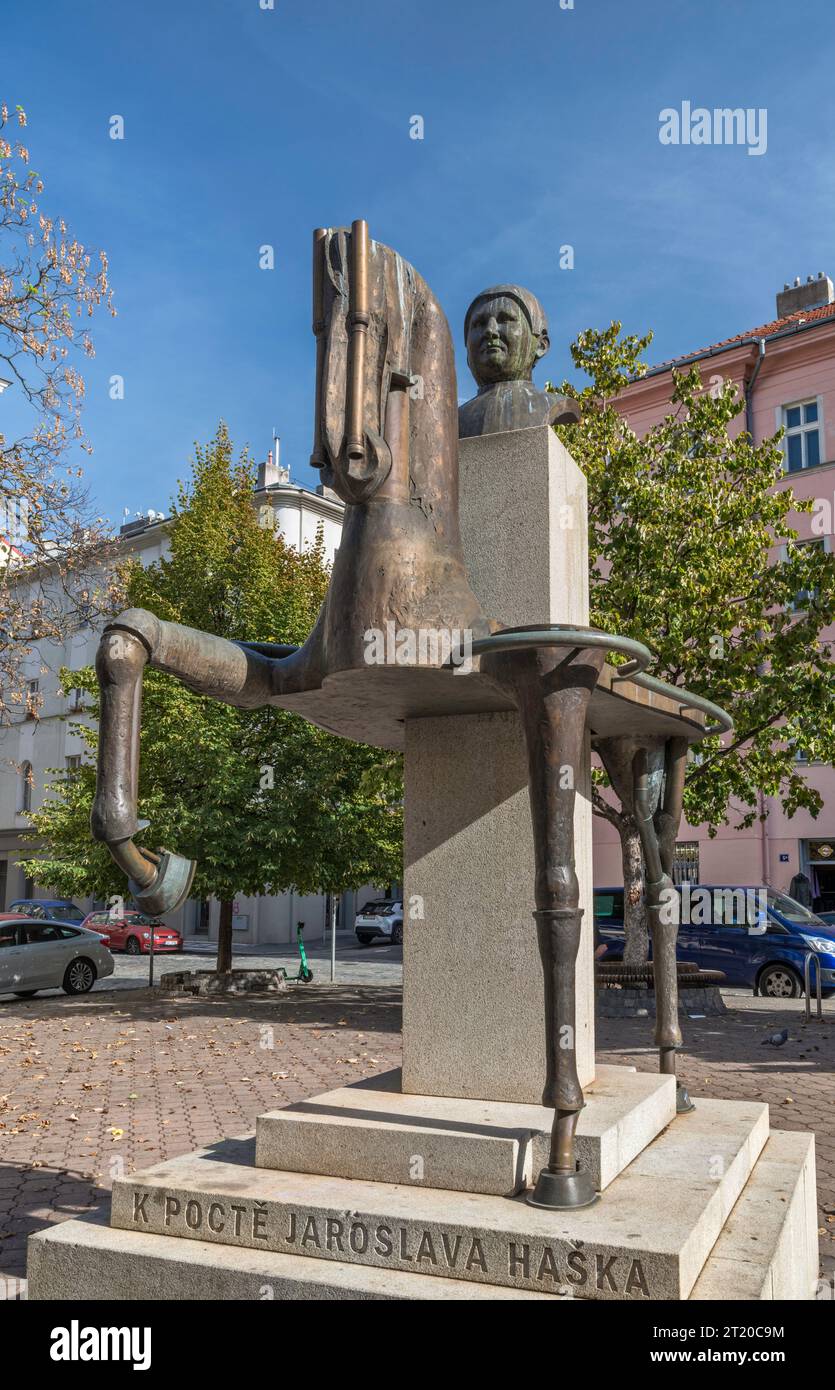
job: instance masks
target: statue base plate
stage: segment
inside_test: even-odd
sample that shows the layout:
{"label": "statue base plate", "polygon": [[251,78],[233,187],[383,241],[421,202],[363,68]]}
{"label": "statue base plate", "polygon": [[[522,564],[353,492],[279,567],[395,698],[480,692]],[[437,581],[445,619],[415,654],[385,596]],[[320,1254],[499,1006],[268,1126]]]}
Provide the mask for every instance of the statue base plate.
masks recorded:
{"label": "statue base plate", "polygon": [[590,1206],[599,1201],[599,1197],[590,1174],[581,1168],[578,1163],[574,1173],[560,1173],[544,1168],[540,1171],[535,1187],[526,1199],[528,1205],[551,1210],[579,1209]]}

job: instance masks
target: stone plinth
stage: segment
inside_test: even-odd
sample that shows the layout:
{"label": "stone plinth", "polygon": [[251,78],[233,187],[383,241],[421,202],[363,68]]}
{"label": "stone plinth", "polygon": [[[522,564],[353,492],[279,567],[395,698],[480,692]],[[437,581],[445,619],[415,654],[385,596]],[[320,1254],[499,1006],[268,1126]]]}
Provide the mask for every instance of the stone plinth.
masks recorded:
{"label": "stone plinth", "polygon": [[746,1187],[737,1202],[690,1297],[695,1301],[764,1300],[794,1301],[811,1299],[818,1277],[817,1203],[814,1135],[779,1131],[771,1133]]}
{"label": "stone plinth", "polygon": [[687,1299],[768,1137],[768,1109],[764,1104],[700,1100],[694,1113],[678,1117],[612,1182],[595,1207],[558,1213],[530,1207],[526,1200],[256,1168],[251,1138],[229,1141],[114,1182],[111,1222],[129,1243],[133,1233],[408,1272],[543,1293],[567,1292],[590,1299]]}
{"label": "stone plinth", "polygon": [[[542,973],[533,918],[534,858],[524,740],[516,712],[406,720],[406,777],[403,1089],[417,1094],[540,1103],[542,1094],[545,1050]],[[507,626],[588,622],[586,484],[580,469],[549,428],[461,440],[460,512],[466,571],[484,611]],[[580,1080],[585,1086],[594,1076],[594,1017],[591,824],[588,782],[576,789],[575,850],[585,927],[577,964],[577,1057]]]}
{"label": "stone plinth", "polygon": [[[512,1196],[531,1184],[546,1161],[554,1112],[541,1106],[510,1102],[478,1101],[401,1093],[399,1071],[371,1081],[339,1089],[258,1117],[256,1163],[259,1167],[475,1193]],[[588,1091],[576,1134],[578,1157],[599,1191],[605,1188],[675,1117],[675,1078],[605,1066]]]}
{"label": "stone plinth", "polygon": [[[610,1281],[622,1290],[620,1297],[642,1302],[645,1266],[599,1263],[593,1251],[567,1264],[565,1284],[555,1281],[546,1257],[542,1281],[548,1292],[485,1281],[479,1269],[476,1280],[448,1269],[443,1276],[432,1272],[429,1253],[465,1259],[452,1238],[425,1246],[418,1265],[419,1244],[404,1244],[407,1268],[393,1268],[391,1262],[357,1263],[333,1253],[279,1253],[243,1244],[218,1244],[173,1232],[174,1217],[165,1235],[115,1228],[89,1218],[69,1220],[29,1238],[29,1299],[81,1301],[103,1299],[170,1301],[197,1300],[409,1300],[451,1301],[541,1299],[568,1306],[577,1299],[606,1296]],[[814,1297],[818,1275],[814,1157],[813,1136],[779,1132],[771,1135],[689,1294],[690,1300],[808,1300]],[[643,1228],[669,1238],[676,1219],[659,1213],[657,1196],[638,1215]],[[690,1271],[706,1249],[716,1213],[687,1257]],[[515,1270],[531,1269],[536,1254],[519,1249]],[[722,1196],[717,1187],[719,1211],[732,1197],[739,1175]],[[702,1183],[704,1147],[699,1147],[694,1177]],[[661,1260],[669,1274],[676,1269],[668,1254]],[[331,1226],[330,1239],[334,1245],[339,1231]],[[319,1238],[327,1244],[328,1229]]]}

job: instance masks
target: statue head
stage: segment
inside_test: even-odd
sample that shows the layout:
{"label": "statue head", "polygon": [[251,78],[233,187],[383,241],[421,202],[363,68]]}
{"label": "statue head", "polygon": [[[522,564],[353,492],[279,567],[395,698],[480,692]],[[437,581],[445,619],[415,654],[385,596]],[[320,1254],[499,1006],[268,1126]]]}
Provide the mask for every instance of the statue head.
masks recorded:
{"label": "statue head", "polygon": [[547,321],[542,305],[532,293],[517,285],[506,284],[492,287],[478,294],[469,307],[465,320],[465,338],[468,362],[473,376],[480,388],[502,381],[530,380],[535,363],[547,352],[550,345]]}

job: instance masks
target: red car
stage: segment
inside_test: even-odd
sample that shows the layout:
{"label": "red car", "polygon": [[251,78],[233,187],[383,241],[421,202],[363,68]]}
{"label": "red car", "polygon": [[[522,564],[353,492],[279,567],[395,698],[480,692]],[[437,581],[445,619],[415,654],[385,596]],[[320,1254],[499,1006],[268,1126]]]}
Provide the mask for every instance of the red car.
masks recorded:
{"label": "red car", "polygon": [[113,916],[105,909],[89,913],[81,924],[86,928],[93,930],[108,938],[111,951],[123,950],[130,954],[149,953],[151,948],[151,934],[153,930],[153,945],[154,953],[182,951],[183,941],[181,933],[158,920],[135,910],[127,910],[120,916]]}

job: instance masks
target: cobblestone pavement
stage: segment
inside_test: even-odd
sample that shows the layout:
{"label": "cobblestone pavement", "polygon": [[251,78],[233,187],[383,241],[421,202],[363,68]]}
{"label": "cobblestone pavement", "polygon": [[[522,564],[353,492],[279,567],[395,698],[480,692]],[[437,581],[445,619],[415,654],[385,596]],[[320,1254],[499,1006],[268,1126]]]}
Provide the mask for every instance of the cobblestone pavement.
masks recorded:
{"label": "cobblestone pavement", "polygon": [[[235,1000],[163,998],[146,990],[0,1002],[0,1280],[0,1295],[13,1296],[24,1273],[26,1236],[45,1225],[105,1205],[113,1178],[252,1128],[258,1113],[400,1064],[400,991],[394,987],[313,985],[283,995]],[[835,1054],[835,1003],[829,1005],[823,1022],[804,1023],[802,1003],[759,1000],[728,996],[729,1013],[723,1018],[685,1020],[685,1049],[680,1064],[681,1076],[694,1095],[768,1101],[774,1128],[816,1130],[822,1254],[827,1277],[835,1277],[835,1122],[832,1103]],[[601,1020],[598,1027],[598,1059],[654,1071],[656,1061],[649,1019]],[[782,1048],[762,1047],[763,1039],[787,1026],[790,1040]]]}
{"label": "cobblestone pavement", "polygon": [[[113,1179],[223,1138],[253,1130],[257,1114],[400,1064],[400,992],[382,987],[313,985],[295,987],[290,995],[231,1001],[188,998],[165,999],[146,990],[0,1002],[0,1281],[18,1280],[24,1275],[26,1236],[44,1225],[103,1206]],[[16,1284],[0,1283],[0,1295],[14,1296]]]}

